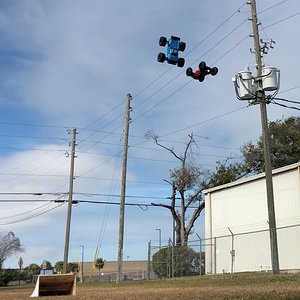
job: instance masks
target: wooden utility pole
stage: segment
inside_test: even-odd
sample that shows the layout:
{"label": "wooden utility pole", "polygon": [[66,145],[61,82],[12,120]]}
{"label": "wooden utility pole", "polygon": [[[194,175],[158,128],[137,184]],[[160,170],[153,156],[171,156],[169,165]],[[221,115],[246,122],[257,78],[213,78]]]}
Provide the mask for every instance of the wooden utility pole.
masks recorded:
{"label": "wooden utility pole", "polygon": [[126,182],[127,160],[128,147],[129,125],[131,120],[130,117],[131,108],[130,105],[130,101],[132,100],[132,96],[129,94],[127,94],[126,109],[125,118],[124,141],[123,148],[123,152],[122,175],[121,190],[120,205],[119,228],[118,252],[118,266],[116,280],[117,283],[122,281],[122,273],[123,253],[124,228],[124,220],[125,204]]}
{"label": "wooden utility pole", "polygon": [[71,152],[70,174],[69,181],[69,195],[68,202],[67,217],[66,228],[65,241],[64,254],[63,269],[63,273],[66,274],[67,272],[68,257],[69,247],[70,232],[71,218],[72,207],[73,197],[73,191],[74,171],[74,162],[75,156],[76,136],[76,128],[73,128],[72,131]]}
{"label": "wooden utility pole", "polygon": [[257,77],[256,77],[258,86],[257,95],[257,99],[260,105],[260,109],[262,130],[262,134],[264,150],[265,173],[266,183],[267,198],[268,212],[269,224],[270,238],[271,252],[272,270],[273,274],[278,274],[279,272],[278,246],[277,241],[276,223],[274,201],[271,160],[270,156],[269,135],[268,122],[267,117],[266,100],[265,93],[262,87],[262,70],[261,51],[259,35],[258,26],[257,14],[256,9],[256,0],[250,0],[251,9],[252,15],[252,20],[253,34],[255,50],[256,63],[257,71]]}

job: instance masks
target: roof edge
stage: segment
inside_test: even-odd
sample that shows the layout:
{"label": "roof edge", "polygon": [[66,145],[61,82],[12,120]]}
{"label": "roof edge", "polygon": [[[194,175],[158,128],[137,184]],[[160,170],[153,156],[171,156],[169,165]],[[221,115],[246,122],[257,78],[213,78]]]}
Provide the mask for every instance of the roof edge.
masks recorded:
{"label": "roof edge", "polygon": [[[204,194],[207,194],[216,191],[229,188],[235,186],[247,183],[253,181],[258,180],[265,177],[265,172],[255,175],[242,179],[236,180],[236,181],[225,184],[211,188],[204,190],[203,191]],[[272,175],[273,175],[286,172],[295,169],[300,169],[300,162],[298,162],[293,164],[282,167],[272,170]]]}

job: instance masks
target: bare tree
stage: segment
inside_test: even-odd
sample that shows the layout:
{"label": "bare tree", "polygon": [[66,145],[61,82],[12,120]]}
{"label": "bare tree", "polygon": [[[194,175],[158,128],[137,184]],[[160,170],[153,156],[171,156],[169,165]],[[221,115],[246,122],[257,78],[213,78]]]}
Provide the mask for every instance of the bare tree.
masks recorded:
{"label": "bare tree", "polygon": [[[153,205],[163,207],[169,209],[175,223],[176,245],[186,245],[188,241],[188,238],[194,225],[202,210],[204,209],[205,205],[202,193],[202,185],[201,176],[203,173],[199,167],[193,163],[190,155],[192,151],[192,146],[195,142],[193,138],[193,134],[189,134],[189,139],[182,154],[180,155],[176,153],[174,149],[166,146],[159,142],[159,137],[152,132],[146,132],[145,137],[154,141],[156,145],[170,152],[180,163],[179,167],[172,170],[170,170],[170,180],[164,180],[171,185],[171,190],[170,205],[162,204],[156,204],[152,203]],[[189,208],[193,209],[192,214],[187,221],[187,211]],[[176,204],[177,195],[179,195],[180,203],[179,208]]]}
{"label": "bare tree", "polygon": [[20,242],[19,238],[15,236],[16,235],[12,232],[10,232],[3,236],[0,235],[0,269],[2,269],[3,263],[8,257],[19,252],[24,252],[24,250],[21,245]]}

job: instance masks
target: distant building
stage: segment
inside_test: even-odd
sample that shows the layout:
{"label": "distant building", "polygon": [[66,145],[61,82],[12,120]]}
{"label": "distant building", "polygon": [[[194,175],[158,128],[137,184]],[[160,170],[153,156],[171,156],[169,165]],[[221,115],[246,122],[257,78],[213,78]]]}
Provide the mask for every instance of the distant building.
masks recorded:
{"label": "distant building", "polygon": [[[217,187],[205,190],[205,245],[206,273],[211,274],[229,272],[266,271],[271,269],[271,257],[265,177],[265,173]],[[300,270],[300,166],[299,162],[273,171],[274,200],[275,208],[278,243],[279,265],[281,271]]]}
{"label": "distant building", "polygon": [[[105,261],[104,268],[99,270],[95,268],[93,262],[85,262],[84,264],[83,273],[84,277],[84,281],[92,280],[97,281],[115,281],[117,272],[118,263],[115,261]],[[123,280],[140,280],[147,279],[148,265],[148,261],[123,261],[122,268],[123,276]]]}

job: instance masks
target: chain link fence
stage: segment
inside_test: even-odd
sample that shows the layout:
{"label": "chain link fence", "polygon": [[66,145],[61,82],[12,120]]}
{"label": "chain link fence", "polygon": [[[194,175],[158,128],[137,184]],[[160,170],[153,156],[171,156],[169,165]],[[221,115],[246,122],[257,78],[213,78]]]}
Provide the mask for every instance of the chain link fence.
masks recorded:
{"label": "chain link fence", "polygon": [[[148,279],[159,278],[169,278],[196,275],[222,274],[227,273],[233,274],[237,272],[268,272],[272,271],[270,242],[270,229],[239,233],[235,233],[228,227],[229,235],[220,236],[207,239],[202,239],[198,236],[198,240],[191,240],[185,247],[174,246],[170,238],[168,245],[160,247],[154,246],[149,241],[148,248]],[[290,226],[277,227],[277,236],[280,272],[300,272],[300,224]]]}
{"label": "chain link fence", "polygon": [[148,279],[161,278],[169,278],[200,275],[199,276],[204,275],[205,269],[205,254],[202,250],[202,241],[201,239],[189,242],[188,246],[174,246],[170,238],[168,244],[169,245],[160,247],[154,246],[149,241],[148,248]]}

